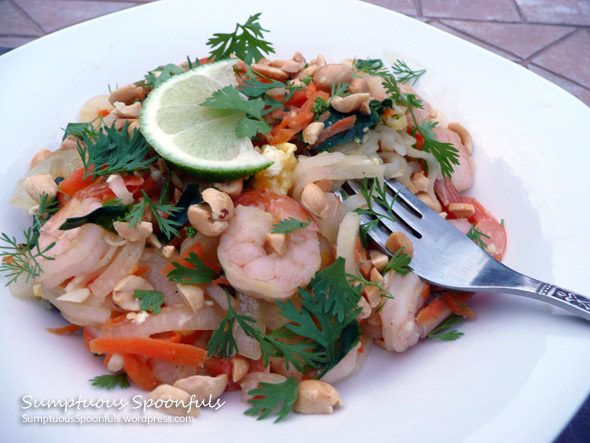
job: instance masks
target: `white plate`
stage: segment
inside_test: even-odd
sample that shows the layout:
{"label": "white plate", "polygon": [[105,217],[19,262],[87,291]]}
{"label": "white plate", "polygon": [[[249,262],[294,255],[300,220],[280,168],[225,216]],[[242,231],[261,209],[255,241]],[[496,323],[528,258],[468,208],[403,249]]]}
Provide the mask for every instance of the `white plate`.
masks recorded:
{"label": "white plate", "polygon": [[[588,171],[590,132],[590,110],[577,99],[523,68],[421,22],[366,4],[350,1],[300,1],[288,8],[280,2],[242,1],[199,2],[178,0],[149,4],[66,29],[0,57],[0,148],[4,158],[0,165],[2,181],[0,231],[16,234],[30,223],[20,211],[7,205],[15,181],[25,173],[31,156],[40,148],[57,149],[65,124],[76,119],[81,105],[91,96],[138,79],[155,66],[207,54],[206,39],[214,33],[228,31],[251,14],[262,10],[262,25],[269,29],[279,56],[288,57],[299,49],[310,59],[320,52],[332,61],[353,57],[379,57],[391,63],[398,57],[428,70],[418,87],[428,101],[470,129],[475,140],[476,184],[471,191],[497,216],[505,219],[509,240],[505,263],[530,275],[590,295],[590,272],[586,256],[590,243],[585,224],[589,217],[590,178]],[[283,423],[258,422],[242,414],[245,407],[234,393],[220,411],[204,411],[195,425],[38,425],[21,423],[22,397],[30,394],[34,399],[109,398],[129,399],[140,391],[101,392],[90,387],[89,378],[106,372],[100,361],[84,350],[80,338],[53,336],[43,329],[64,324],[58,314],[43,310],[33,302],[14,299],[4,288],[0,320],[3,330],[1,367],[3,400],[0,405],[0,426],[7,441],[28,440],[42,435],[44,441],[120,441],[126,438],[224,439],[233,434],[246,442],[280,437],[282,441],[295,441],[312,434],[315,440],[476,441],[551,441],[569,420],[589,392],[590,326],[537,302],[504,295],[480,295],[473,302],[479,318],[462,326],[465,336],[453,343],[426,341],[400,356],[374,350],[362,372],[338,386],[346,406],[331,416],[292,416]]]}

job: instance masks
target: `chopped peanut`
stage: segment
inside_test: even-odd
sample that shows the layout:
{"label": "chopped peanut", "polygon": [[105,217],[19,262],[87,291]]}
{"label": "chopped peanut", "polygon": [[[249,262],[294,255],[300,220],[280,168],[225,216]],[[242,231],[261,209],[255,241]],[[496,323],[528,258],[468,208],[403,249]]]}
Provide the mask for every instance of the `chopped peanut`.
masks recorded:
{"label": "chopped peanut", "polygon": [[411,257],[413,256],[414,252],[413,245],[411,241],[404,233],[400,232],[392,232],[388,238],[385,245],[390,252],[396,253],[399,249],[403,247],[403,252]]}

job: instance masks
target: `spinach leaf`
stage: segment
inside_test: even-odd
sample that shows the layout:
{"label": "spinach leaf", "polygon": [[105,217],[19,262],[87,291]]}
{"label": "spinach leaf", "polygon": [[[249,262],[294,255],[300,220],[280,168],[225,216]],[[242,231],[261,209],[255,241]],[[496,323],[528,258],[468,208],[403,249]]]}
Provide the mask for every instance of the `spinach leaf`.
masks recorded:
{"label": "spinach leaf", "polygon": [[330,108],[330,117],[324,123],[326,129],[338,121],[351,115],[356,115],[356,121],[354,125],[350,130],[339,133],[333,136],[316,146],[313,146],[312,149],[317,152],[330,151],[335,147],[342,144],[361,140],[368,129],[371,129],[378,125],[381,119],[381,115],[384,113],[385,109],[392,106],[392,102],[389,98],[381,102],[373,99],[370,103],[371,114],[368,115],[357,112],[349,114],[345,114]]}
{"label": "spinach leaf", "polygon": [[98,208],[85,216],[69,218],[58,228],[61,230],[68,230],[76,228],[88,223],[96,224],[112,232],[115,232],[113,225],[114,222],[120,219],[124,219],[127,214],[130,210],[132,205],[114,205],[110,206],[105,206]]}

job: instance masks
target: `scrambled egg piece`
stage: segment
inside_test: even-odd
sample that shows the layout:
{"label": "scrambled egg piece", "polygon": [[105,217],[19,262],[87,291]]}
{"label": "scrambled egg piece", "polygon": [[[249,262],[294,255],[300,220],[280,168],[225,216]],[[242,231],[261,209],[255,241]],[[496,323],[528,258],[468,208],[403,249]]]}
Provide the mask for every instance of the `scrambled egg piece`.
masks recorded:
{"label": "scrambled egg piece", "polygon": [[287,194],[292,185],[292,176],[297,163],[295,156],[296,146],[290,143],[282,143],[275,145],[264,145],[262,148],[262,154],[274,162],[270,167],[255,174],[253,184],[253,188],[267,188],[272,191],[281,194]]}
{"label": "scrambled egg piece", "polygon": [[407,119],[405,114],[407,110],[407,107],[402,106],[395,104],[393,107],[394,111],[394,115],[386,119],[384,119],[384,123],[388,126],[397,131],[404,130],[406,129],[408,124]]}

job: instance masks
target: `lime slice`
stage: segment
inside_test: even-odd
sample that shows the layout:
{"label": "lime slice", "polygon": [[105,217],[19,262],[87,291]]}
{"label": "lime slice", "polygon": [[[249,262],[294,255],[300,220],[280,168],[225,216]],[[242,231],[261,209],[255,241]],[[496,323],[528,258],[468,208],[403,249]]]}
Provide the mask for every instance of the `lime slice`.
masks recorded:
{"label": "lime slice", "polygon": [[199,105],[217,90],[229,85],[238,86],[233,69],[236,60],[224,60],[203,65],[174,76],[152,91],[143,103],[140,118],[140,129],[145,138],[162,157],[189,173],[209,181],[227,181],[251,175],[270,166],[273,162],[255,150],[250,138],[238,138],[235,133],[235,128],[238,121],[245,116],[244,112],[215,110]]}

